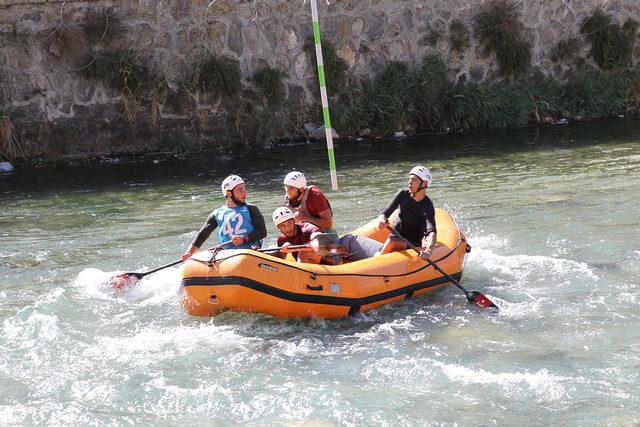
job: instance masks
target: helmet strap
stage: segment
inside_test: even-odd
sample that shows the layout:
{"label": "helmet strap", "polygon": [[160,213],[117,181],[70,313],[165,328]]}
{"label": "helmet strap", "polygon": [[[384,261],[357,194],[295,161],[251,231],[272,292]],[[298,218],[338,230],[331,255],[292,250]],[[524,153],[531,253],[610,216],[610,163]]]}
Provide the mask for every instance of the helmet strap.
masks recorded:
{"label": "helmet strap", "polygon": [[418,177],[420,180],[420,184],[416,192],[411,192],[412,196],[414,196],[419,192],[422,190],[426,190],[428,188],[428,184],[425,186],[423,186],[423,183],[426,182]]}

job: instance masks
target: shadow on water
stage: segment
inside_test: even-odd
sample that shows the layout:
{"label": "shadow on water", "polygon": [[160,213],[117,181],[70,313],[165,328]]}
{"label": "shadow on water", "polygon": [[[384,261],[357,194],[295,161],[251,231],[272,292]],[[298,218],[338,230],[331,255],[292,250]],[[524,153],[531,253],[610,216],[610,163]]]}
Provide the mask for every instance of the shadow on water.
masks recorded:
{"label": "shadow on water", "polygon": [[[172,183],[201,183],[205,185],[217,184],[220,178],[231,173],[243,174],[256,188],[272,185],[271,179],[279,180],[290,169],[300,169],[315,177],[327,175],[326,148],[321,142],[308,144],[286,145],[261,153],[251,153],[231,161],[220,160],[217,156],[210,153],[201,153],[190,158],[156,163],[150,160],[136,158],[117,165],[99,163],[74,167],[60,166],[49,168],[19,168],[11,173],[0,175],[0,198],[49,196],[51,192],[91,192],[124,190],[138,186],[151,186]],[[338,174],[352,167],[362,166],[363,160],[379,165],[389,161],[399,162],[443,160],[471,156],[489,157],[529,151],[570,148],[601,144],[613,144],[626,141],[636,136],[640,128],[640,121],[610,121],[555,127],[537,127],[515,130],[488,131],[455,135],[429,135],[398,141],[372,141],[335,143]],[[265,173],[278,175],[265,178]]]}

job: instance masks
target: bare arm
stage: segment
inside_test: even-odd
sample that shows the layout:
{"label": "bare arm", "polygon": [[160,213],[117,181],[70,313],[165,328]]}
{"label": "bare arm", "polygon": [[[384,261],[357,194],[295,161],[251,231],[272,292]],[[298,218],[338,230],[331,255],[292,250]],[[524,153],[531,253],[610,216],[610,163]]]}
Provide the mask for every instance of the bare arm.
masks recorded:
{"label": "bare arm", "polygon": [[308,222],[314,224],[320,228],[324,230],[332,227],[333,223],[333,217],[332,213],[330,209],[325,210],[320,212],[318,217],[313,217],[305,215],[299,212],[296,212],[295,217],[296,223],[303,222],[301,221]]}

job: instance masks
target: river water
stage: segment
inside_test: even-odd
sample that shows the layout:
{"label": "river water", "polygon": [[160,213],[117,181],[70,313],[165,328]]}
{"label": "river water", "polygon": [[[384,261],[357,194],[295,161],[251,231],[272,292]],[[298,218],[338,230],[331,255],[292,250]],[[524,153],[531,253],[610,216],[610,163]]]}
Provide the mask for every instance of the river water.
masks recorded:
{"label": "river water", "polygon": [[[337,144],[336,153],[341,191],[330,192],[325,149],[320,145],[295,145],[231,162],[213,157],[189,161],[17,171],[0,179],[0,425],[31,424],[362,425],[488,424],[637,425],[640,421],[640,219],[640,123],[624,122],[557,128],[425,138],[421,140]],[[179,267],[152,274],[124,295],[114,295],[103,282],[117,271],[142,271],[177,260],[209,212],[221,204],[219,183],[230,172],[240,173],[248,183],[249,200],[260,207],[268,223],[270,245],[276,232],[269,218],[282,199],[282,177],[296,167],[328,193],[340,232],[352,229],[373,218],[405,181],[408,170],[417,163],[429,166],[435,177],[429,193],[436,205],[452,212],[472,245],[462,284],[485,293],[502,308],[496,313],[468,305],[462,293],[452,286],[433,296],[414,298],[345,320],[282,320],[263,315],[226,313],[212,319],[186,316],[179,304]]]}

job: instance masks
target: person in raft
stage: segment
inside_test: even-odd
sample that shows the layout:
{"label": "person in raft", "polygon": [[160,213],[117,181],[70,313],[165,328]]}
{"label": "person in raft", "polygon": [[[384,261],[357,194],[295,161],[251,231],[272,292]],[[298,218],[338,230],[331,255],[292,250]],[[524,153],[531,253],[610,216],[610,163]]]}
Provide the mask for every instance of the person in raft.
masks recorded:
{"label": "person in raft", "polygon": [[[432,174],[425,166],[415,166],[409,174],[408,188],[398,191],[392,200],[379,216],[379,227],[384,228],[388,223],[388,218],[399,207],[399,222],[395,225],[398,232],[416,247],[422,247],[420,257],[425,260],[429,258],[437,241],[435,214],[435,209],[433,203],[425,193],[432,180]],[[379,255],[408,248],[405,242],[391,234],[385,242]]]}
{"label": "person in raft", "polygon": [[307,186],[307,181],[305,175],[300,172],[295,171],[287,174],[284,179],[285,197],[285,206],[289,208],[294,214],[295,223],[307,222],[315,225],[324,231],[331,232],[333,224],[333,215],[331,207],[326,197],[319,188],[313,185]]}
{"label": "person in raft", "polygon": [[245,184],[242,178],[236,175],[230,175],[224,179],[221,186],[222,192],[226,200],[225,204],[211,213],[185,253],[181,257],[185,260],[193,255],[217,227],[219,243],[232,242],[226,249],[259,248],[262,244],[261,239],[265,238],[267,234],[266,227],[263,216],[256,205],[246,204],[247,192]]}
{"label": "person in raft", "polygon": [[[333,265],[340,264],[344,261],[355,261],[371,257],[382,249],[382,244],[372,239],[363,236],[347,234],[340,238],[335,240],[335,251],[328,255],[323,255],[309,251],[297,252],[297,262],[329,264]],[[295,223],[294,214],[288,207],[280,207],[275,210],[272,217],[274,223],[281,233],[277,240],[277,246],[284,248],[275,255],[284,258],[289,251],[287,247],[291,245],[302,245],[310,242],[318,236],[322,230],[313,224],[305,222]]]}

